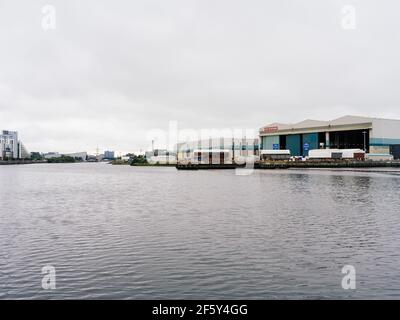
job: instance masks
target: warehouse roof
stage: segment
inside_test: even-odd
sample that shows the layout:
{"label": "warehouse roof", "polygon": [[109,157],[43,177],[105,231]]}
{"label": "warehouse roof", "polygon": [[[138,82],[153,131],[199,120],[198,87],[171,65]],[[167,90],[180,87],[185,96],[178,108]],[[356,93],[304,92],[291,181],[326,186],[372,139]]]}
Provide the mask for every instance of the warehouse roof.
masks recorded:
{"label": "warehouse roof", "polygon": [[353,116],[347,115],[328,122],[329,125],[338,125],[357,124],[373,122],[371,121],[375,118],[357,116]]}
{"label": "warehouse roof", "polygon": [[370,123],[375,118],[356,116],[347,115],[330,121],[324,121],[309,119],[293,124],[275,123],[270,124],[260,129],[260,131],[268,132],[272,132],[273,130],[278,131],[295,129],[314,128],[320,127],[335,126],[355,124],[359,124]]}
{"label": "warehouse roof", "polygon": [[309,119],[308,119],[303,121],[302,121],[291,126],[291,128],[300,129],[300,128],[317,127],[326,126],[328,122],[315,120]]}

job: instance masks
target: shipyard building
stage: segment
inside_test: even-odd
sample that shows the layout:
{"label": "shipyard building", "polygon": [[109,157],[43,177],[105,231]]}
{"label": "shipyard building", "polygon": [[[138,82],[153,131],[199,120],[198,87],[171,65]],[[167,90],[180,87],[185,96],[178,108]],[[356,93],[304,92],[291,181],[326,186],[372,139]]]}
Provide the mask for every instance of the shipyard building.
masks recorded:
{"label": "shipyard building", "polygon": [[275,123],[270,124],[260,129],[260,150],[290,150],[291,156],[308,156],[309,151],[315,149],[360,149],[371,154],[389,154],[393,155],[394,159],[400,159],[400,120],[394,120],[354,116],[346,116],[329,121],[305,120],[301,122],[293,124]]}

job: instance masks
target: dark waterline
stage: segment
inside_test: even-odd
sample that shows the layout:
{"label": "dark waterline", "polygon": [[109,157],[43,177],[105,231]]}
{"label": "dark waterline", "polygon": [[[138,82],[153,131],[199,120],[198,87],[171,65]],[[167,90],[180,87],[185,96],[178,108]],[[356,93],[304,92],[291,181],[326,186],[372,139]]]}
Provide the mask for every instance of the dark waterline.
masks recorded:
{"label": "dark waterline", "polygon": [[[236,176],[234,171],[178,171],[173,168],[135,167],[88,164],[49,164],[0,167],[0,299],[23,298],[70,298],[151,299],[166,298],[207,299],[339,298],[400,298],[400,170],[385,172],[367,172],[312,170],[259,170],[249,176]],[[43,291],[41,268],[49,264],[56,268],[57,290]],[[356,290],[342,290],[342,267],[349,264],[356,268]]]}

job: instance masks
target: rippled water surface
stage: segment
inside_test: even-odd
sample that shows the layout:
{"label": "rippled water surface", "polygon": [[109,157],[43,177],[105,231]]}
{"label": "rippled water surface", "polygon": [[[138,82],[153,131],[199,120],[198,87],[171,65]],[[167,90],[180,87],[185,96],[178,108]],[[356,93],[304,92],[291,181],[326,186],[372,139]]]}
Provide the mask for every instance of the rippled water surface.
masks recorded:
{"label": "rippled water surface", "polygon": [[[123,299],[178,298],[250,298],[400,298],[400,171],[367,172],[311,170],[257,171],[251,176],[236,176],[234,171],[178,171],[173,168],[115,166],[89,164],[49,164],[0,167],[0,299],[19,298],[100,298]],[[43,291],[41,270],[46,264],[56,267],[56,290]],[[356,268],[356,290],[343,290],[341,268],[349,264]]]}

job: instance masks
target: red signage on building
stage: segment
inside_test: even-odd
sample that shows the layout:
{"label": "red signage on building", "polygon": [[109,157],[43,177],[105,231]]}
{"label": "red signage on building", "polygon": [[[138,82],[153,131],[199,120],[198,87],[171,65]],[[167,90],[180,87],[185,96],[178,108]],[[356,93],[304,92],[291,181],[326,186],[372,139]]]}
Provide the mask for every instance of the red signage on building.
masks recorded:
{"label": "red signage on building", "polygon": [[277,132],[279,130],[278,126],[273,126],[269,127],[265,127],[261,129],[261,133],[268,133]]}

